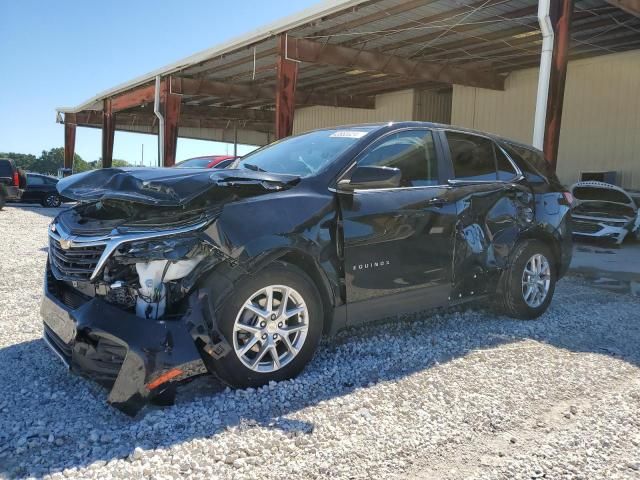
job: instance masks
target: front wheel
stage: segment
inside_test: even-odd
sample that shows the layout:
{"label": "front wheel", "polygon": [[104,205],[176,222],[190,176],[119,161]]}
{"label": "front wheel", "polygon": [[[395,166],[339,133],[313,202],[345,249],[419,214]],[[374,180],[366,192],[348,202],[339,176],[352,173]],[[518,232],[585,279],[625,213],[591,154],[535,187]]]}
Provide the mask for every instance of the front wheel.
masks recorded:
{"label": "front wheel", "polygon": [[551,251],[543,242],[536,240],[525,240],[517,246],[512,255],[510,266],[502,274],[494,303],[500,313],[519,319],[535,319],[544,313],[548,307],[554,294],[557,275],[556,268]]}
{"label": "front wheel", "polygon": [[247,277],[239,282],[221,307],[217,318],[219,330],[232,347],[231,351],[215,363],[216,374],[229,385],[241,388],[261,386],[271,381],[280,381],[297,376],[312,358],[320,339],[323,327],[323,314],[321,301],[316,287],[307,275],[296,267],[285,263],[276,263],[266,267],[254,276]]}
{"label": "front wheel", "polygon": [[42,200],[42,206],[44,207],[55,208],[60,206],[62,202],[60,196],[54,193],[50,193],[45,196]]}

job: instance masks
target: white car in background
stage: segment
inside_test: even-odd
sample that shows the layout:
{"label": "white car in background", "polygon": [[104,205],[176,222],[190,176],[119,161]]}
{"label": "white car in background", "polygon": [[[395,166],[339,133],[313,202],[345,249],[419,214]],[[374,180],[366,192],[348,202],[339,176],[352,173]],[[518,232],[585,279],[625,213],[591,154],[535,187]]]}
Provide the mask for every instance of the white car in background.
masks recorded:
{"label": "white car in background", "polygon": [[600,238],[612,240],[618,245],[622,243],[626,236],[630,233],[636,237],[640,236],[640,216],[637,205],[629,194],[624,189],[607,183],[596,181],[580,181],[571,186],[571,190],[574,200],[572,211],[573,234],[577,236]]}

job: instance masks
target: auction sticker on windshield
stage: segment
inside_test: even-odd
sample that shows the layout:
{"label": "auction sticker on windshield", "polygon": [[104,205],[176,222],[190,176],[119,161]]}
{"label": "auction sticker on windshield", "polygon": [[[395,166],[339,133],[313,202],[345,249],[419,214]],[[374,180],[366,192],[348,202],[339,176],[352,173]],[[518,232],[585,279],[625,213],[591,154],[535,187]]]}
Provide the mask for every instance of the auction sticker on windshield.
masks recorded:
{"label": "auction sticker on windshield", "polygon": [[342,131],[337,131],[331,134],[330,137],[335,138],[354,138],[358,139],[361,138],[367,134],[369,132],[350,130],[344,130]]}

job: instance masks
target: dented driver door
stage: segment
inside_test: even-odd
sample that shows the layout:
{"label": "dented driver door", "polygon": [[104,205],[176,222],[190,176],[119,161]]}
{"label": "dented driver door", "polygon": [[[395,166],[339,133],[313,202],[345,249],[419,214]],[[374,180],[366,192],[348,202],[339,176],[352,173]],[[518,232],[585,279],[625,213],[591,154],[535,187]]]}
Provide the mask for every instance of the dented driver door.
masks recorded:
{"label": "dented driver door", "polygon": [[382,138],[361,155],[357,161],[358,165],[400,168],[402,175],[402,185],[397,188],[367,189],[344,192],[338,191],[341,219],[348,322],[352,325],[385,317],[445,304],[450,293],[453,246],[456,213],[455,204],[446,201],[449,187],[441,185],[438,148],[430,131],[413,129],[393,133]]}

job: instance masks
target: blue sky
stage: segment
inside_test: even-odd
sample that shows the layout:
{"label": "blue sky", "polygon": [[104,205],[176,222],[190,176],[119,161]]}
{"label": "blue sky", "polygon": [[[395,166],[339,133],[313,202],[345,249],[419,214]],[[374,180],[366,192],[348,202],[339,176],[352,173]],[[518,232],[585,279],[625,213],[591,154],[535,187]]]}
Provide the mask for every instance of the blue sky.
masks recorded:
{"label": "blue sky", "polygon": [[[55,123],[55,107],[74,106],[104,90],[204,49],[209,48],[315,4],[317,0],[184,0],[180,2],[164,0],[111,0],[102,2],[82,0],[0,0],[0,127],[0,150],[38,154],[43,150],[63,146],[63,126]],[[145,163],[155,162],[157,157],[156,136],[116,132],[113,157],[139,163],[143,143]],[[218,154],[232,151],[232,146],[214,142],[179,139],[177,156],[178,160],[204,154]],[[77,128],[76,152],[88,161],[96,160],[101,155],[101,135],[99,129]]]}

